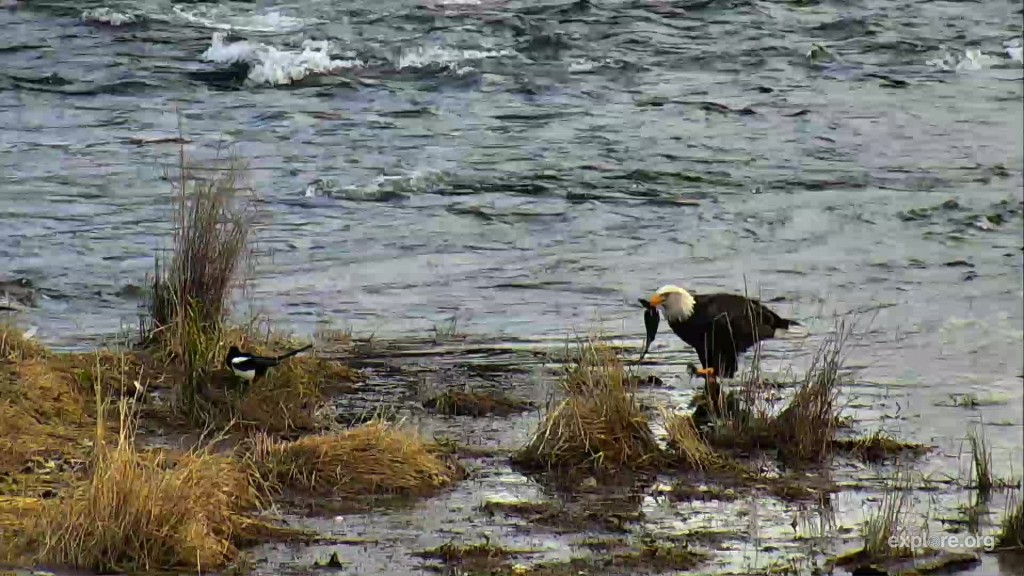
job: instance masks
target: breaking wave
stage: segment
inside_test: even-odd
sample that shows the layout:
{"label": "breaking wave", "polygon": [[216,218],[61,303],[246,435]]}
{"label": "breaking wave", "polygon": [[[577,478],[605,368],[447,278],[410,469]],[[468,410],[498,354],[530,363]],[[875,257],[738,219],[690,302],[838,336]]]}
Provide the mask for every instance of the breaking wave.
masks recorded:
{"label": "breaking wave", "polygon": [[358,201],[388,201],[402,199],[421,193],[437,193],[445,184],[445,173],[432,169],[422,169],[399,175],[379,175],[367,184],[343,186],[331,178],[318,178],[306,186],[304,196],[308,198],[322,197]]}
{"label": "breaking wave", "polygon": [[[1003,63],[1004,59],[983,53],[980,49],[968,48],[962,54],[956,53],[948,52],[941,58],[932,59],[927,61],[926,64],[944,71],[953,72],[968,72],[986,69]],[[1013,59],[1013,53],[1009,55]]]}
{"label": "breaking wave", "polygon": [[512,49],[490,50],[462,50],[449,48],[442,46],[420,46],[403,50],[395,63],[397,70],[410,69],[420,69],[434,67],[438,67],[449,70],[457,74],[465,74],[473,71],[474,67],[465,63],[472,61],[481,61],[487,59],[517,56],[519,54]]}
{"label": "breaking wave", "polygon": [[300,51],[290,51],[266,44],[247,41],[227,43],[223,32],[217,32],[213,34],[212,44],[200,57],[205,60],[218,63],[229,64],[244,62],[251,66],[247,79],[251,84],[276,86],[292,84],[312,75],[325,75],[334,74],[346,69],[363,66],[363,62],[356,59],[335,59],[331,57],[332,45],[329,41],[304,40]]}
{"label": "breaking wave", "polygon": [[81,18],[82,21],[88,23],[96,23],[116,27],[133,24],[140,21],[140,17],[133,14],[118,12],[108,7],[98,7],[83,11]]}
{"label": "breaking wave", "polygon": [[1019,38],[1014,38],[1004,43],[1005,50],[1010,59],[1020,63],[1024,64],[1024,47],[1022,47],[1022,40]]}
{"label": "breaking wave", "polygon": [[174,13],[177,18],[193,25],[226,31],[249,32],[269,32],[286,33],[298,31],[308,26],[325,22],[318,19],[292,17],[275,10],[262,13],[231,14],[224,6],[210,6],[188,7],[178,4],[173,7]]}

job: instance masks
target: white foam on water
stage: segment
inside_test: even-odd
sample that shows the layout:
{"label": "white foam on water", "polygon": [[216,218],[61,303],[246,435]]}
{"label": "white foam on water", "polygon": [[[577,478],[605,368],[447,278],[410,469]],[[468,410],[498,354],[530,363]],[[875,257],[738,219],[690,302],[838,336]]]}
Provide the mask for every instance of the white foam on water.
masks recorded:
{"label": "white foam on water", "polygon": [[253,65],[248,76],[248,81],[254,84],[262,84],[274,86],[291,84],[312,75],[327,75],[336,73],[342,70],[362,66],[364,62],[354,59],[335,59],[331,57],[332,44],[328,41],[304,40],[301,51],[292,51],[278,48],[267,44],[244,41],[225,43],[225,33],[217,32],[213,34],[212,44],[201,56],[203,60],[228,64],[238,62],[247,62]]}
{"label": "white foam on water", "polygon": [[465,63],[471,61],[478,61],[490,58],[497,58],[513,56],[519,54],[511,49],[493,50],[461,50],[453,49],[442,46],[419,46],[402,51],[396,64],[398,70],[410,68],[423,68],[433,65],[438,65],[449,69],[458,74],[462,74],[472,71],[473,67]]}
{"label": "white foam on water", "polygon": [[587,73],[608,64],[608,60],[597,61],[584,58],[578,58],[570,61],[568,67],[569,73]]}
{"label": "white foam on water", "polygon": [[367,184],[341,187],[332,196],[352,200],[384,200],[397,195],[404,196],[427,192],[444,181],[444,175],[442,171],[431,168],[415,169],[405,174],[395,175],[379,175]]}
{"label": "white foam on water", "polygon": [[959,54],[948,52],[941,58],[928,60],[926,64],[940,69],[944,71],[967,72],[980,70],[989,68],[1000,63],[1001,59],[984,53],[978,49],[970,48],[964,50],[963,54]]}
{"label": "white foam on water", "polygon": [[178,4],[173,7],[173,11],[176,17],[190,24],[227,31],[252,32],[277,32],[281,33],[294,32],[314,24],[325,23],[323,20],[311,18],[299,18],[282,14],[277,8],[260,13],[232,14],[226,6],[206,6],[190,7]]}
{"label": "white foam on water", "polygon": [[1020,38],[1014,38],[1004,43],[1005,50],[1010,59],[1018,62],[1024,64],[1024,47],[1022,47],[1022,42]]}
{"label": "white foam on water", "polygon": [[337,183],[334,180],[326,178],[318,178],[306,186],[304,197],[332,197],[338,189]]}
{"label": "white foam on water", "polygon": [[116,27],[135,23],[139,21],[139,17],[132,14],[118,12],[108,7],[98,7],[83,11],[81,15],[81,21],[88,23],[98,23]]}

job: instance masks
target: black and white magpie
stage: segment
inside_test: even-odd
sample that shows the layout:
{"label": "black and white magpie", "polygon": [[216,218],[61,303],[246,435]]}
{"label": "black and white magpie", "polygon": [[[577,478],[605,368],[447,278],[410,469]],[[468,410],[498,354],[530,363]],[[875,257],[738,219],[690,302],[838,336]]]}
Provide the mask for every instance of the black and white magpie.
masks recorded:
{"label": "black and white magpie", "polygon": [[278,365],[281,361],[311,348],[312,344],[303,347],[276,357],[269,357],[259,356],[243,352],[235,345],[231,346],[225,360],[226,366],[237,376],[248,381],[253,381],[264,376],[270,368]]}

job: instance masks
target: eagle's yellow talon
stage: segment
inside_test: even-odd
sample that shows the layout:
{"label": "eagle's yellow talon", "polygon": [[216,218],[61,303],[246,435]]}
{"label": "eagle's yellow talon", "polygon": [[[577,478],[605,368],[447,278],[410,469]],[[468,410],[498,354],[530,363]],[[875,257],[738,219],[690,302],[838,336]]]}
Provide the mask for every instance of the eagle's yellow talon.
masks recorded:
{"label": "eagle's yellow talon", "polygon": [[699,369],[696,372],[697,375],[707,377],[714,377],[714,368],[712,367],[705,368]]}

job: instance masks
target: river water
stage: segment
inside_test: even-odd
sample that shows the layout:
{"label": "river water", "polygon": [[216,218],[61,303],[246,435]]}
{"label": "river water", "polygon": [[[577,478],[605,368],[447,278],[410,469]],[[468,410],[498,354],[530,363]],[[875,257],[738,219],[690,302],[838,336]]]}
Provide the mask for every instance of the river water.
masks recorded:
{"label": "river water", "polygon": [[[860,310],[870,314],[855,358],[865,383],[901,394],[917,410],[912,435],[953,448],[966,430],[961,407],[938,408],[951,394],[970,393],[992,401],[970,414],[1005,425],[994,441],[999,463],[1021,471],[1022,417],[1022,193],[1024,162],[1021,3],[866,0],[823,2],[716,1],[536,2],[489,0],[174,3],[162,0],[101,3],[2,0],[0,27],[0,280],[30,278],[40,298],[21,318],[54,346],[81,346],[134,323],[138,303],[122,289],[144,283],[156,247],[167,246],[170,187],[165,175],[175,162],[179,124],[195,158],[210,158],[226,143],[247,160],[262,213],[256,234],[261,257],[251,285],[254,304],[287,328],[305,334],[324,323],[382,336],[422,335],[454,318],[459,332],[508,339],[546,339],[600,326],[612,334],[639,340],[643,329],[635,299],[670,281],[698,290],[753,291],[818,335],[832,328],[835,315]],[[690,352],[668,335],[654,351]]]}

